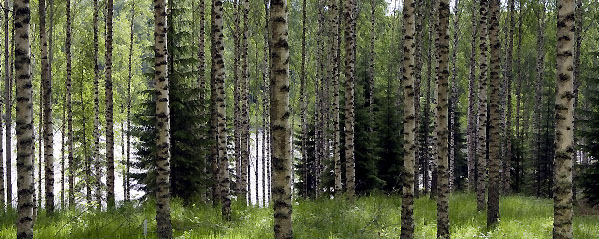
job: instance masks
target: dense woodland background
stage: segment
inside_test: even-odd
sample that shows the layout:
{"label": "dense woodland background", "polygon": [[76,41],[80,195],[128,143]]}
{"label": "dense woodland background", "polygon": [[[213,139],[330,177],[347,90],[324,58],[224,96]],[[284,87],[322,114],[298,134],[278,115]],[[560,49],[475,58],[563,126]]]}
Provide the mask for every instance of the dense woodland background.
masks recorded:
{"label": "dense woodland background", "polygon": [[[156,188],[156,113],[154,71],[154,15],[151,0],[114,0],[113,29],[107,30],[107,1],[70,0],[72,33],[70,50],[72,59],[72,87],[67,87],[67,0],[46,0],[44,25],[39,22],[41,11],[31,10],[31,57],[34,98],[35,165],[34,169],[36,210],[48,210],[48,200],[60,210],[70,207],[111,208],[115,202],[120,206],[132,200],[152,200]],[[289,43],[289,94],[293,198],[331,198],[347,195],[401,194],[404,170],[404,95],[402,87],[404,26],[402,1],[355,1],[355,78],[350,91],[344,72],[347,57],[343,0],[292,0],[288,2]],[[237,199],[261,207],[269,207],[271,200],[271,153],[270,102],[268,1],[224,1],[224,48],[227,151],[227,171],[220,171],[214,156],[214,101],[211,96],[211,4],[202,0],[168,1],[168,67],[170,98],[170,194],[188,204],[218,202],[225,191]],[[481,92],[479,17],[479,1],[456,0],[450,2],[449,29],[449,106],[448,128],[449,187],[452,192],[476,192],[484,201],[485,189],[477,190],[477,182],[485,183],[487,166],[479,166],[481,157],[488,159],[489,129],[498,126],[500,134],[500,193],[552,198],[554,189],[556,66],[557,5],[555,1],[502,0],[498,17],[500,50],[500,120],[497,126],[479,122],[479,112],[490,109],[480,105]],[[597,178],[599,174],[599,47],[599,15],[595,1],[577,0],[575,16],[574,85],[575,103],[575,150],[573,175],[574,203],[597,205],[599,201]],[[416,136],[415,197],[437,196],[437,91],[439,0],[416,2],[415,88],[416,102]],[[4,1],[0,41],[2,66],[3,150],[3,206],[10,208],[16,205],[15,90],[12,60],[14,56],[12,1]],[[40,24],[47,31],[49,68],[51,79],[51,108],[53,147],[42,147],[49,140],[41,134],[48,125],[42,121],[44,112]],[[111,60],[113,101],[108,105],[104,75],[107,66],[106,43],[108,32],[114,41]],[[48,149],[54,153],[53,172],[51,176],[43,170]],[[347,135],[353,135],[355,161],[348,161]],[[230,176],[231,187],[222,191],[219,185],[223,172]],[[98,14],[97,49],[94,45],[94,13]],[[109,163],[107,149],[114,144],[114,164]],[[54,180],[52,191],[56,196],[48,198],[47,180]],[[106,135],[107,127],[114,127],[114,140]],[[39,9],[39,0],[30,1],[30,9]],[[108,119],[106,112],[113,105],[114,119]],[[116,180],[112,182],[107,173],[115,171]],[[69,152],[69,134],[71,130],[73,147]],[[354,111],[353,115],[346,114],[349,103]],[[353,102],[348,102],[348,91],[353,93]]]}

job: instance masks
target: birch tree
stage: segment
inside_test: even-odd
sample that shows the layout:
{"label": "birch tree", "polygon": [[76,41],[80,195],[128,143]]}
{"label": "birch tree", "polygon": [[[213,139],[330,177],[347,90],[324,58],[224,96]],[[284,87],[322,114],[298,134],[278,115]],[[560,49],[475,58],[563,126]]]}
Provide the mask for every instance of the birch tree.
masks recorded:
{"label": "birch tree", "polygon": [[404,0],[403,18],[404,28],[404,36],[403,47],[404,51],[403,64],[403,74],[402,79],[404,91],[404,168],[404,181],[402,197],[401,229],[400,239],[408,239],[413,238],[414,230],[414,217],[413,213],[414,207],[414,172],[415,150],[415,133],[416,128],[415,119],[415,115],[414,72],[415,30],[415,4],[413,0]]}
{"label": "birch tree", "polygon": [[270,86],[271,106],[270,111],[273,148],[272,161],[274,172],[273,198],[274,208],[274,229],[275,239],[293,239],[292,220],[291,215],[292,211],[291,190],[291,175],[292,163],[290,147],[289,102],[289,58],[287,1],[271,0],[270,5],[270,30],[271,53],[270,57],[271,61],[271,76],[270,80],[272,88]]}
{"label": "birch tree", "polygon": [[42,95],[43,101],[43,111],[44,131],[43,129],[44,147],[45,173],[45,188],[46,210],[51,213],[54,211],[54,176],[53,137],[52,98],[52,85],[51,74],[49,66],[47,37],[46,26],[45,27],[46,19],[45,13],[46,11],[45,0],[41,0],[38,5],[39,9],[39,22],[41,58],[41,75],[43,91]]}
{"label": "birch tree", "polygon": [[14,5],[15,17],[13,26],[15,30],[15,66],[17,107],[16,112],[17,150],[18,176],[17,180],[18,196],[17,212],[18,214],[16,222],[17,231],[16,238],[21,239],[33,239],[33,196],[34,192],[33,169],[33,129],[33,110],[31,72],[31,52],[29,34],[30,36],[30,14],[29,1],[25,0],[15,0]]}
{"label": "birch tree", "polygon": [[156,137],[156,148],[158,149],[156,155],[156,168],[157,174],[156,179],[156,183],[158,187],[156,191],[156,205],[157,237],[161,239],[167,239],[172,238],[172,231],[170,211],[170,194],[169,190],[170,186],[170,123],[169,100],[169,85],[167,67],[168,60],[167,43],[167,23],[166,0],[154,0],[154,44],[155,62],[154,79],[156,94],[155,98],[156,102],[156,120],[158,133]]}
{"label": "birch tree", "polygon": [[439,41],[438,50],[438,54],[437,87],[437,92],[438,102],[437,106],[436,129],[438,138],[437,145],[438,152],[437,163],[437,178],[438,182],[437,197],[437,238],[449,238],[449,187],[448,164],[448,137],[449,133],[448,126],[448,86],[449,70],[448,66],[449,56],[449,17],[450,13],[449,8],[449,0],[440,0],[438,11],[438,37]]}
{"label": "birch tree", "polygon": [[573,144],[573,89],[573,71],[574,67],[573,62],[574,38],[574,0],[558,0],[557,39],[557,67],[556,71],[557,75],[556,80],[557,87],[555,107],[556,111],[556,124],[557,128],[555,144],[556,150],[554,164],[554,181],[555,185],[554,192],[554,222],[553,239],[573,238],[572,216],[573,218],[572,199],[572,155],[574,151]]}

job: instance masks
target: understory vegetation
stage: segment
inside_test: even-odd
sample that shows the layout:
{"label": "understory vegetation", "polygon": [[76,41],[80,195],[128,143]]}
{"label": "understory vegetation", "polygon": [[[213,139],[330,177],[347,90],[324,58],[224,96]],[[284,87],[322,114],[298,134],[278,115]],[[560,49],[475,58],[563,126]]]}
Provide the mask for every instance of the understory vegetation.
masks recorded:
{"label": "understory vegetation", "polygon": [[[400,220],[401,200],[399,196],[375,195],[357,198],[353,201],[342,199],[296,200],[294,206],[294,234],[296,238],[396,238],[400,231]],[[486,213],[476,211],[474,194],[455,193],[450,198],[450,214],[452,238],[493,238],[530,239],[551,237],[553,219],[552,200],[521,196],[505,196],[500,201],[501,222],[493,229],[485,229]],[[50,216],[40,212],[35,222],[35,234],[37,238],[144,238],[144,220],[147,219],[147,238],[155,238],[155,202],[148,201],[137,205],[131,204],[120,207],[114,211],[90,211],[72,210]],[[232,204],[232,221],[226,222],[222,219],[219,208],[201,204],[184,205],[181,200],[174,200],[172,207],[172,220],[174,238],[272,238],[272,209],[268,208],[246,207],[237,202]],[[436,203],[426,195],[415,200],[415,238],[436,238]],[[599,238],[599,210],[595,209],[576,207],[574,222],[574,238]],[[14,224],[17,215],[12,212],[1,218],[0,238],[14,238],[16,231]]]}

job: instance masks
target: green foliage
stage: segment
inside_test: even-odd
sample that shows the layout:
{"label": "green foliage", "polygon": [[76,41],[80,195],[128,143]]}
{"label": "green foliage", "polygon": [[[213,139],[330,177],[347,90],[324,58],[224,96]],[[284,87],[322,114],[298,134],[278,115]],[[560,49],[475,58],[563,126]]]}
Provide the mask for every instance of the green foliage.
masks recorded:
{"label": "green foliage", "polygon": [[[294,187],[297,191],[299,196],[306,198],[313,197],[315,196],[315,177],[314,173],[315,161],[314,152],[315,148],[314,135],[314,124],[311,123],[307,124],[308,134],[304,136],[306,139],[306,152],[307,156],[305,159],[301,159],[301,154],[299,155],[300,157],[295,159],[294,172],[296,176],[297,174],[297,179],[294,184]],[[302,135],[301,128],[295,132],[296,138],[295,145],[296,143],[296,148],[301,149],[302,144],[301,139]]]}
{"label": "green foliage", "polygon": [[[581,142],[585,142],[581,146],[589,161],[589,165],[581,165],[579,166],[576,174],[580,174],[578,182],[582,189],[583,196],[587,199],[590,204],[595,205],[599,205],[599,174],[599,77],[595,74],[599,73],[599,67],[594,66],[589,77],[585,78],[586,86],[584,94],[586,98],[580,111],[579,121],[582,127],[577,127]],[[594,53],[598,55],[599,53]]]}
{"label": "green foliage", "polygon": [[[207,120],[207,101],[202,101],[197,97],[205,91],[196,87],[197,60],[191,52],[196,52],[198,48],[191,44],[192,39],[189,9],[183,4],[171,8],[169,19],[174,19],[169,28],[168,41],[169,61],[169,89],[171,161],[171,195],[187,200],[205,194],[208,183],[208,178],[205,174],[208,150],[212,143],[207,136],[209,127],[205,127]],[[146,101],[140,104],[140,110],[135,116],[132,134],[140,139],[136,144],[138,159],[133,165],[140,171],[132,173],[132,177],[140,183],[139,188],[147,193],[155,191],[155,179],[156,175],[154,162],[156,150],[155,145],[156,125],[154,97],[156,90],[148,90],[144,92]],[[148,74],[148,81],[153,82],[153,70]]]}
{"label": "green foliage", "polygon": [[[365,239],[396,238],[400,231],[401,199],[396,196],[375,195],[368,197],[361,197],[354,200],[337,199],[307,200],[298,200],[294,205],[294,238],[324,238]],[[536,199],[531,197],[513,196],[502,197],[500,204],[501,222],[494,228],[490,230],[485,228],[486,215],[476,211],[474,195],[462,194],[450,195],[450,214],[452,238],[462,239],[479,238],[497,238],[532,239],[550,238],[552,230],[552,201],[548,199]],[[40,238],[115,238],[132,239],[143,238],[143,221],[148,220],[148,238],[154,238],[156,228],[155,215],[155,202],[150,200],[137,204],[126,204],[118,209],[105,212],[73,210],[63,211],[53,216],[48,216],[42,211],[36,220],[35,235]],[[186,204],[175,198],[171,205],[173,228],[175,238],[257,238],[272,238],[272,208],[245,207],[245,203],[233,202],[232,218],[230,222],[223,221],[219,209],[202,203]],[[415,199],[415,232],[414,237],[418,239],[435,238],[436,230],[436,202],[426,197]],[[573,222],[574,238],[595,238],[599,231],[599,215],[583,215],[576,213]],[[15,211],[9,211],[0,218],[0,239],[14,238],[16,231],[15,225],[16,215]]]}

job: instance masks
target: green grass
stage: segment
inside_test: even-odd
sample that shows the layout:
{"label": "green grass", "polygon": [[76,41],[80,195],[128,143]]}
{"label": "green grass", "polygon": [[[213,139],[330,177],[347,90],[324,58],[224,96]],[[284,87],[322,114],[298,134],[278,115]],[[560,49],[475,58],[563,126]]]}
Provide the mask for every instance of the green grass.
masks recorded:
{"label": "green grass", "polygon": [[[293,225],[295,238],[398,238],[400,231],[400,222],[401,202],[399,197],[380,196],[360,197],[354,201],[342,200],[320,200],[312,201],[300,200],[294,203]],[[551,238],[552,224],[552,200],[518,196],[503,197],[500,206],[501,221],[494,229],[486,230],[486,212],[476,212],[475,195],[461,194],[453,194],[450,203],[451,238],[524,238],[528,239],[541,238]],[[136,206],[128,205],[111,212],[83,211],[69,211],[50,216],[41,213],[35,223],[35,238],[143,238],[143,220],[148,219],[148,238],[155,238],[155,211],[151,202]],[[272,238],[272,210],[241,206],[238,202],[233,204],[232,222],[224,222],[220,216],[220,210],[201,204],[185,206],[176,199],[172,205],[172,219],[175,238]],[[416,238],[435,238],[436,230],[436,202],[425,197],[415,200]],[[599,238],[599,214],[574,217],[574,238]],[[16,217],[14,212],[9,212],[0,218],[0,238],[14,238],[16,233],[14,222]]]}

